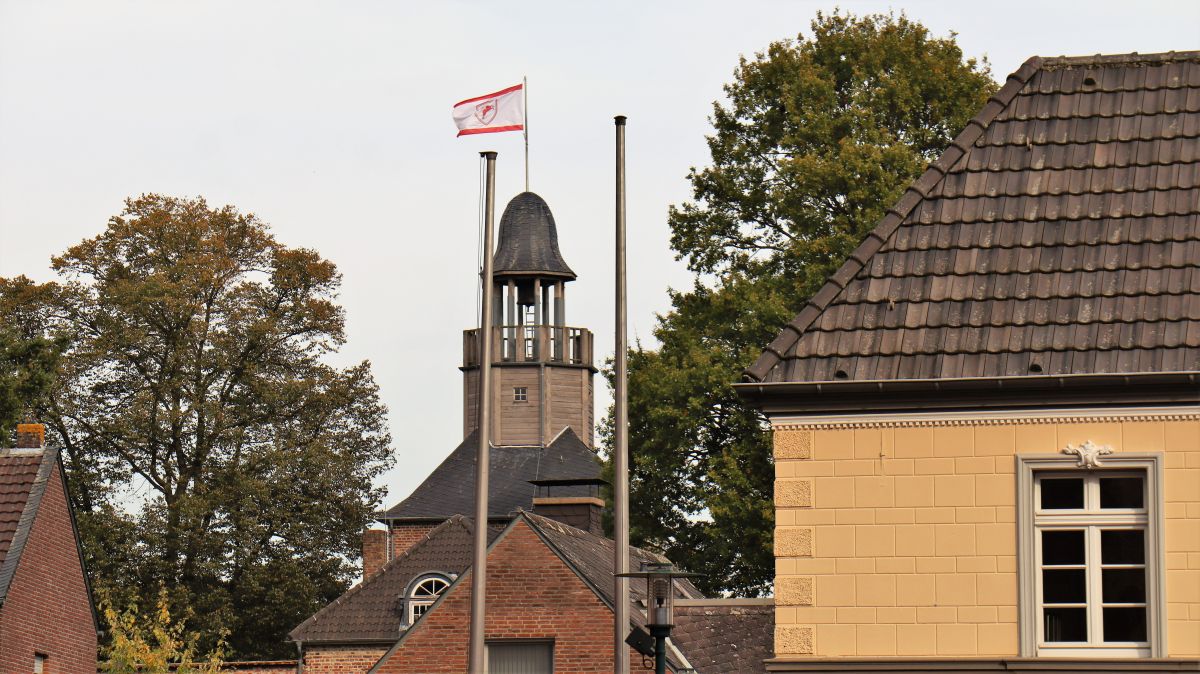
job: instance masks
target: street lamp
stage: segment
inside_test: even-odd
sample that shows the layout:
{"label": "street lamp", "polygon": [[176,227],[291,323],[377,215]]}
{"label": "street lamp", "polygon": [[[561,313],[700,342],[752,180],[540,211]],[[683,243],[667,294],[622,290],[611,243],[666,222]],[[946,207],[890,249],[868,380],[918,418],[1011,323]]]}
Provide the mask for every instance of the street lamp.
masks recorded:
{"label": "street lamp", "polygon": [[647,607],[646,624],[649,630],[649,636],[653,637],[654,645],[651,653],[647,653],[649,644],[638,644],[639,631],[644,640],[645,633],[635,629],[626,642],[645,655],[655,657],[655,674],[666,674],[666,640],[669,636],[674,623],[673,609],[674,597],[674,579],[692,577],[699,575],[677,571],[672,563],[642,563],[642,571],[616,574],[620,577],[641,578],[646,580],[646,601]]}

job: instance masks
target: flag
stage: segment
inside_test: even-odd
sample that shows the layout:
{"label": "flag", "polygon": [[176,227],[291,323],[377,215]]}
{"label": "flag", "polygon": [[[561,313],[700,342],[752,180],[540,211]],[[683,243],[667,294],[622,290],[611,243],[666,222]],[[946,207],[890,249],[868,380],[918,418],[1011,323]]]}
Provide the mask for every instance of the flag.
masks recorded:
{"label": "flag", "polygon": [[453,108],[453,119],[459,131],[458,136],[473,134],[524,130],[524,84],[519,84],[499,91],[458,102]]}

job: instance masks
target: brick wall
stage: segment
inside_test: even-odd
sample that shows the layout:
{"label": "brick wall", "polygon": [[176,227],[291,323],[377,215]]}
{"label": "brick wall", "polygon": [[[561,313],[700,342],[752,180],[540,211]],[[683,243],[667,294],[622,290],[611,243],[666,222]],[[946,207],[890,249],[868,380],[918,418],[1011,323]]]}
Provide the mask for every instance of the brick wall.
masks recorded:
{"label": "brick wall", "polygon": [[391,525],[392,553],[391,558],[393,559],[403,553],[429,533],[439,523],[405,523]]}
{"label": "brick wall", "polygon": [[[590,589],[550,550],[524,521],[518,521],[514,527],[490,552],[488,564],[487,639],[553,640],[556,674],[612,672],[612,613]],[[438,607],[421,619],[380,671],[391,674],[407,673],[466,672],[471,592],[469,571],[449,592]],[[635,671],[640,669],[641,657],[631,653],[631,662]]]}
{"label": "brick wall", "polygon": [[47,485],[35,520],[0,614],[0,672],[32,672],[35,653],[47,655],[46,671],[55,674],[94,674],[97,670],[97,637],[87,589],[78,555],[61,473],[56,466]]}
{"label": "brick wall", "polygon": [[1174,658],[1200,656],[1200,421],[1126,421],[1106,419],[1025,423],[996,419],[953,425],[880,422],[850,429],[802,425],[775,432],[776,484],[776,656],[1015,656],[1018,652],[1018,611],[1015,462],[1016,454],[1056,454],[1067,445],[1090,440],[1118,451],[1162,452],[1165,465],[1163,492],[1166,558],[1163,565],[1168,600],[1167,653]]}
{"label": "brick wall", "polygon": [[304,656],[304,674],[362,674],[370,669],[386,651],[387,647],[341,646],[306,646]]}
{"label": "brick wall", "polygon": [[380,529],[368,529],[363,530],[362,539],[362,574],[364,579],[380,569],[387,562],[387,531]]}

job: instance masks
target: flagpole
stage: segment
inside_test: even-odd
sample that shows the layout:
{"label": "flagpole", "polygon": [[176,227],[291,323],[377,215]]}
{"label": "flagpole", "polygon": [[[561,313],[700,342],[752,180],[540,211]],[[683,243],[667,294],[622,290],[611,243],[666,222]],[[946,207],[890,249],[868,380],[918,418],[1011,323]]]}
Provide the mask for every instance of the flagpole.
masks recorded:
{"label": "flagpole", "polygon": [[525,191],[529,192],[529,152],[528,129],[528,92],[527,77],[523,76],[523,81],[522,92],[524,97],[523,116],[524,114],[523,127],[525,162]]}
{"label": "flagpole", "polygon": [[484,151],[479,154],[486,160],[485,200],[482,283],[483,294],[479,335],[480,369],[478,396],[478,443],[475,476],[475,495],[474,542],[472,572],[472,595],[470,621],[469,670],[470,674],[487,674],[485,643],[486,585],[489,462],[491,413],[492,313],[494,284],[493,279],[493,242],[495,171],[496,151]]}
{"label": "flagpole", "polygon": [[628,649],[624,641],[629,625],[629,579],[621,575],[629,572],[628,443],[626,251],[625,134],[626,117],[617,115],[614,119],[616,134],[616,197],[615,202],[616,256],[615,363],[615,380],[614,517],[615,552],[614,559],[615,586],[614,627],[614,674],[628,674],[630,666]]}

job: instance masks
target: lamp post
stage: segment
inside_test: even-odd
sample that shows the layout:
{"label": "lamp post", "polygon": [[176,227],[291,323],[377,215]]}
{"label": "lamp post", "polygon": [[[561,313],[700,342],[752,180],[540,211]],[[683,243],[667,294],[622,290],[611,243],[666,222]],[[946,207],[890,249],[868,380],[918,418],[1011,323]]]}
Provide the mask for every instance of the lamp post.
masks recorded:
{"label": "lamp post", "polygon": [[673,625],[674,581],[678,578],[694,577],[699,574],[688,573],[679,571],[670,563],[643,563],[641,572],[615,574],[619,577],[638,578],[644,579],[646,583],[645,593],[647,606],[646,623],[650,635],[654,640],[653,655],[655,659],[655,674],[666,674],[666,640],[670,635]]}

